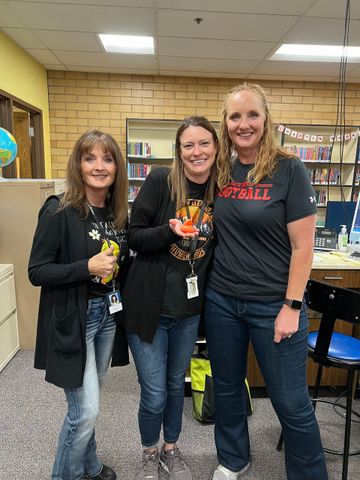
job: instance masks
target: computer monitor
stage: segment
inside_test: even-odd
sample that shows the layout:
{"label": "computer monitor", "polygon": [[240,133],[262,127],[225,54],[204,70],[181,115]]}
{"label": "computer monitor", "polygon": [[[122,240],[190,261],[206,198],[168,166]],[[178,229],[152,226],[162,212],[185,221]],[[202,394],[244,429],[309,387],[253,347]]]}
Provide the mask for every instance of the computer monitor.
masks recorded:
{"label": "computer monitor", "polygon": [[356,202],[328,201],[326,211],[325,228],[330,229],[335,229],[338,235],[341,229],[341,225],[347,225],[347,231],[350,232],[356,204]]}
{"label": "computer monitor", "polygon": [[349,242],[352,244],[360,244],[360,194],[359,196],[356,205],[351,228],[349,236]]}

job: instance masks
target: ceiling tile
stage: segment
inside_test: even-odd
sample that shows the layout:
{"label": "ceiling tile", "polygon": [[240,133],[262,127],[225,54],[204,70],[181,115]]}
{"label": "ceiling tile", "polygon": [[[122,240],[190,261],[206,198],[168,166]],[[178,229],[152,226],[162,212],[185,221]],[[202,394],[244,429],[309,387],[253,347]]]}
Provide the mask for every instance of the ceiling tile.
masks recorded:
{"label": "ceiling tile", "polygon": [[3,28],[3,31],[19,45],[26,45],[27,48],[44,48],[45,46],[34,32],[28,29],[22,28]]}
{"label": "ceiling tile", "polygon": [[3,0],[0,0],[0,9],[1,13],[0,20],[0,28],[4,27],[19,28],[24,27],[26,26],[19,16],[14,13],[7,5]]}
{"label": "ceiling tile", "polygon": [[295,61],[291,62],[275,61],[265,60],[252,72],[253,75],[258,74],[268,74],[291,75],[316,75],[320,74],[327,75],[337,75],[339,71],[339,63],[321,63],[321,69],[319,69],[319,62],[297,62]]}
{"label": "ceiling tile", "polygon": [[273,0],[269,1],[259,0],[252,0],[250,3],[249,0],[195,0],[180,0],[157,0],[157,4],[158,8],[163,8],[179,10],[189,10],[197,12],[204,12],[208,11],[217,12],[259,13],[264,14],[282,14],[286,11],[286,15],[300,15],[304,13],[308,7],[312,4],[314,0],[303,0],[300,2],[292,2],[288,0]]}
{"label": "ceiling tile", "polygon": [[73,32],[69,32],[46,30],[34,30],[34,31],[42,41],[49,49],[62,50],[74,50],[94,52],[102,52],[104,51],[95,33]]}
{"label": "ceiling tile", "polygon": [[[344,21],[340,20],[325,18],[303,17],[291,29],[284,37],[282,40],[283,43],[328,44],[332,45],[335,44],[343,45],[344,29]],[[351,22],[350,35],[350,42],[356,45],[360,45],[360,21]]]}
{"label": "ceiling tile", "polygon": [[[313,16],[334,18],[343,19],[345,18],[345,8],[346,2],[337,0],[333,1],[325,0],[318,0],[306,13],[307,16]],[[360,2],[357,0],[351,2],[351,10],[350,8],[351,17],[354,21],[356,19],[360,20]]]}
{"label": "ceiling tile", "polygon": [[[87,5],[112,6],[145,7],[154,7],[154,0],[61,0],[61,4],[68,4],[75,5],[77,4],[82,5],[86,4]],[[46,0],[46,3],[60,3],[59,0]],[[25,3],[36,3],[36,0],[21,0]]]}
{"label": "ceiling tile", "polygon": [[206,12],[202,13],[203,21],[198,25],[194,20],[194,12],[167,10],[163,9],[158,11],[158,28],[160,36],[170,36],[223,39],[265,41],[278,40],[284,35],[297,19],[295,16],[235,14]]}
{"label": "ceiling tile", "polygon": [[215,58],[260,60],[266,57],[273,47],[273,42],[248,42],[224,40],[202,39],[194,39],[174,37],[159,37],[158,42],[158,55],[209,58]]}
{"label": "ceiling tile", "polygon": [[214,72],[218,72],[219,77],[224,73],[231,73],[244,74],[256,67],[259,62],[253,61],[242,61],[240,62],[227,59],[214,59],[192,58],[181,57],[181,59],[169,56],[159,56],[159,68],[162,70],[179,70],[179,63],[181,66],[181,70],[189,72],[193,71]]}
{"label": "ceiling tile", "polygon": [[154,31],[153,18],[153,11],[145,8],[133,8],[108,6],[71,5],[39,3],[38,2],[30,3],[26,2],[10,1],[9,5],[17,12],[30,28],[37,29],[93,32],[152,35]]}
{"label": "ceiling tile", "polygon": [[61,62],[69,66],[73,65],[86,66],[110,67],[119,68],[123,67],[126,68],[133,68],[156,69],[157,67],[155,57],[150,55],[131,55],[104,53],[94,53],[86,52],[55,50],[54,52]]}
{"label": "ceiling tile", "polygon": [[56,64],[60,65],[61,63],[56,57],[56,56],[52,54],[49,50],[45,49],[26,49],[26,51],[38,61],[43,64],[45,63],[50,64]]}
{"label": "ceiling tile", "polygon": [[[143,75],[158,75],[159,73],[157,69],[132,68],[124,68],[106,67],[106,73],[134,74]],[[94,66],[89,66],[75,65],[67,68],[70,71],[92,72],[96,72],[103,73],[105,68]]]}

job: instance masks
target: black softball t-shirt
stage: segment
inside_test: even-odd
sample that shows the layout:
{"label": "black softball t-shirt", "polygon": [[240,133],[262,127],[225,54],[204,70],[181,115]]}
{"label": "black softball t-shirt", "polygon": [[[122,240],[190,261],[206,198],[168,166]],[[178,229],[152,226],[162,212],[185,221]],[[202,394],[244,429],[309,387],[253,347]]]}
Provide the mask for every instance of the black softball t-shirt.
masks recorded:
{"label": "black softball t-shirt", "polygon": [[278,163],[278,167],[271,178],[266,177],[259,183],[254,185],[247,181],[247,175],[252,165],[243,165],[237,158],[232,169],[232,181],[215,197],[214,212],[214,221],[216,225],[217,237],[213,263],[209,276],[209,286],[222,293],[243,299],[264,301],[283,299],[286,293],[291,252],[290,240],[287,231],[287,224],[316,213],[316,198],[306,168],[299,159],[280,157]]}

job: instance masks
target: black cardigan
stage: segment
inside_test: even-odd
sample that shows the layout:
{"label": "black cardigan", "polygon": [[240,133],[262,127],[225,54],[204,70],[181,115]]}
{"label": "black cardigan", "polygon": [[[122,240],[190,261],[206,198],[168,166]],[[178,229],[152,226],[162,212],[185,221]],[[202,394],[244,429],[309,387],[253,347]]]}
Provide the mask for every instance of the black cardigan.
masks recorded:
{"label": "black cardigan", "polygon": [[[90,279],[86,254],[86,224],[80,217],[79,212],[71,206],[58,212],[59,198],[51,195],[40,210],[29,262],[29,277],[32,284],[41,288],[35,355],[35,368],[46,370],[45,380],[63,388],[75,388],[82,386],[86,357],[86,343],[87,283]],[[126,338],[119,325],[114,345],[113,364],[124,365],[129,364]],[[126,269],[121,269],[122,276]]]}
{"label": "black cardigan", "polygon": [[130,248],[137,252],[136,257],[129,272],[123,294],[124,312],[122,323],[127,331],[138,334],[142,341],[151,342],[158,326],[166,276],[167,257],[170,245],[179,238],[170,228],[168,222],[170,218],[175,218],[175,204],[171,199],[168,181],[169,168],[159,167],[149,173],[132,207],[131,218],[128,234],[128,243]]}

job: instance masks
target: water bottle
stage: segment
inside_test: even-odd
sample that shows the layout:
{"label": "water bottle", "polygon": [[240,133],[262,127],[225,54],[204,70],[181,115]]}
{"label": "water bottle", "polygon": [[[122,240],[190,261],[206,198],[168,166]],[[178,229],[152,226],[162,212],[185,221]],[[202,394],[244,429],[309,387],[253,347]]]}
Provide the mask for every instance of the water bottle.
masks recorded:
{"label": "water bottle", "polygon": [[348,239],[348,235],[346,227],[346,225],[341,225],[341,230],[338,236],[338,250],[344,252],[348,251],[347,250]]}

